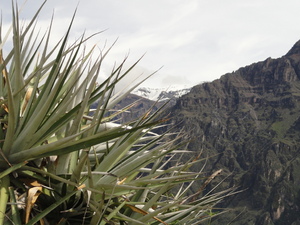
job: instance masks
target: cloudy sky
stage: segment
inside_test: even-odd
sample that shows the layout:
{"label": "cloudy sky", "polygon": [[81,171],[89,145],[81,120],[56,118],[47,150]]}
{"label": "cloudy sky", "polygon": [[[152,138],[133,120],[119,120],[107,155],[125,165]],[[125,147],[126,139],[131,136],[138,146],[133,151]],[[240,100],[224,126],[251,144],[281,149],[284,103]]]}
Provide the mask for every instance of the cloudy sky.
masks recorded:
{"label": "cloudy sky", "polygon": [[[149,74],[163,66],[159,72],[142,85],[144,86],[157,87],[166,87],[176,85],[183,85],[192,86],[205,81],[211,81],[218,78],[222,75],[252,63],[264,60],[269,57],[277,58],[287,53],[294,43],[300,39],[300,0],[225,0],[106,0],[48,0],[39,19],[38,26],[47,27],[53,12],[55,29],[53,33],[53,38],[59,38],[64,34],[73,13],[78,4],[78,9],[72,33],[73,38],[79,37],[85,31],[88,35],[100,31],[105,31],[91,40],[93,44],[97,44],[101,49],[105,44],[108,46],[118,39],[104,65],[103,72],[109,71],[114,62],[119,62],[129,53],[129,64],[137,60],[141,55],[146,54],[133,73],[140,74]],[[28,0],[20,16],[23,20],[29,18],[43,0]],[[0,6],[4,26],[10,22],[11,4],[9,0],[0,0]],[[20,6],[24,1],[18,0]]]}

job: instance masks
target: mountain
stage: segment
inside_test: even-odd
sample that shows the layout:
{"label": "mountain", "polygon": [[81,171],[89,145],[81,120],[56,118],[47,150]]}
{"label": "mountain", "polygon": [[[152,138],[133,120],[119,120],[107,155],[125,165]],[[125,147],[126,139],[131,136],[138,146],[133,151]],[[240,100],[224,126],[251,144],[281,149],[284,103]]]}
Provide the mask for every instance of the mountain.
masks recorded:
{"label": "mountain", "polygon": [[189,92],[191,88],[190,88],[186,86],[169,86],[171,87],[163,88],[156,88],[140,87],[136,89],[131,93],[153,101],[166,101],[170,100],[175,103],[176,99]]}
{"label": "mountain", "polygon": [[[249,225],[275,225],[300,224],[300,89],[300,41],[298,41],[287,54],[277,59],[270,58],[239,69],[234,72],[223,75],[220,79],[195,86],[186,94],[180,97],[172,107],[166,112],[171,114],[172,124],[186,133],[191,141],[187,147],[197,155],[202,149],[202,156],[208,156],[207,170],[209,174],[217,169],[224,169],[219,179],[226,178],[220,188],[236,186],[243,192],[228,198],[219,206],[233,209],[219,217],[213,224],[220,224]],[[196,165],[193,169],[198,170],[203,165]],[[220,181],[215,180],[211,187]]]}
{"label": "mountain", "polygon": [[[171,125],[175,127],[172,131],[179,131],[184,132],[190,141],[188,147],[197,157],[202,150],[202,157],[207,158],[205,170],[208,176],[218,169],[223,169],[222,174],[216,177],[207,187],[206,191],[210,190],[222,180],[225,179],[219,187],[220,191],[236,185],[242,192],[227,198],[219,206],[230,210],[215,219],[212,224],[219,225],[227,224],[238,225],[300,225],[300,83],[300,41],[298,41],[285,56],[275,59],[270,58],[239,69],[234,72],[225,74],[221,78],[214,81],[201,84],[182,92],[175,89],[164,90],[145,88],[141,88],[131,94],[117,105],[117,109],[122,108],[130,103],[135,102],[134,106],[121,115],[119,119],[129,121],[143,114],[151,107],[155,110],[163,105],[167,99],[171,99],[165,113],[170,117]],[[198,172],[204,165],[199,163],[191,169]],[[192,193],[198,191],[191,189]]]}
{"label": "mountain", "polygon": [[[131,104],[132,104],[131,108],[127,109],[124,113],[119,114],[115,119],[122,123],[128,122],[140,117],[146,113],[150,109],[153,111],[155,111],[164,105],[165,108],[169,107],[175,104],[177,99],[181,96],[189,92],[190,88],[183,86],[172,86],[167,88],[156,88],[140,87],[136,89],[124,99],[119,102],[115,107],[115,110],[119,110],[124,108]],[[98,103],[95,103],[91,108],[96,108]]]}

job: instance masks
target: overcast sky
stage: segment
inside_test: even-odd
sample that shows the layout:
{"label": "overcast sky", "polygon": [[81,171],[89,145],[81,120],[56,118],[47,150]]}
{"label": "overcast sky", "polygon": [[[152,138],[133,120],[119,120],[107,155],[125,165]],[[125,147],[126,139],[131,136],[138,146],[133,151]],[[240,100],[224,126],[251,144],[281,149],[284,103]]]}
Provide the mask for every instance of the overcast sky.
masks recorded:
{"label": "overcast sky", "polygon": [[[163,66],[161,70],[141,86],[160,87],[166,87],[174,85],[183,85],[192,86],[205,81],[211,81],[226,73],[255,62],[262,61],[269,57],[274,58],[280,57],[287,53],[294,43],[300,39],[300,0],[294,0],[169,0],[80,0],[48,0],[39,19],[41,27],[47,27],[54,10],[55,29],[52,36],[58,38],[64,34],[73,13],[78,4],[78,9],[72,34],[74,38],[79,37],[82,32],[90,34],[100,31],[105,31],[93,39],[91,44],[97,44],[101,49],[105,42],[109,45],[118,39],[105,63],[103,72],[108,71],[115,61],[119,62],[129,53],[129,63],[133,62],[146,53],[135,72],[149,74]],[[11,5],[10,0],[0,0],[0,6],[4,25],[10,23]],[[31,16],[42,0],[28,0],[20,17],[25,19]],[[25,1],[18,0],[20,6]]]}

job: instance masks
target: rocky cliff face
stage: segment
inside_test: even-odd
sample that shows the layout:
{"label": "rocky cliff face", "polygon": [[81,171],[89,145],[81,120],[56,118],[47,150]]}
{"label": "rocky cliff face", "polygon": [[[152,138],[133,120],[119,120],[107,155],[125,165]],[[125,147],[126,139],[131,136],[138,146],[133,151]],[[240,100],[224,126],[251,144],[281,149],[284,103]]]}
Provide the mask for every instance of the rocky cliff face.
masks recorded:
{"label": "rocky cliff face", "polygon": [[179,130],[183,127],[192,140],[188,148],[197,153],[203,148],[205,155],[210,156],[208,169],[216,170],[220,168],[224,169],[223,177],[229,176],[223,184],[223,188],[235,185],[245,190],[240,194],[228,199],[223,205],[234,209],[220,218],[215,224],[225,224],[231,221],[238,213],[243,212],[231,224],[273,224],[277,225],[300,224],[300,91],[300,40],[293,47],[285,56],[277,59],[269,58],[262,62],[255,63],[228,74],[223,75],[220,79],[193,87],[189,93],[178,99],[177,103],[171,109],[174,124],[180,124]]}

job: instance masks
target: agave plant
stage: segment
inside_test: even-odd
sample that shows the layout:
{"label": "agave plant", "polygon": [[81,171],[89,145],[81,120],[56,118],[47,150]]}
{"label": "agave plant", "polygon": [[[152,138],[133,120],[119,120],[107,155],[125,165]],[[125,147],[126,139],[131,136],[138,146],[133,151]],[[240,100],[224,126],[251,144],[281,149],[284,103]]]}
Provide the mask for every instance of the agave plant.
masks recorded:
{"label": "agave plant", "polygon": [[[49,49],[49,44],[52,22],[50,22],[48,31],[40,38],[35,32],[36,20],[46,0],[34,15],[28,25],[20,26],[18,8],[12,3],[12,23],[10,29],[2,36],[2,29],[0,25],[0,69],[1,73],[0,84],[0,120],[1,124],[0,135],[0,224],[120,224],[197,224],[211,217],[212,207],[232,190],[201,196],[203,189],[212,177],[206,179],[201,189],[192,196],[185,195],[194,181],[201,178],[201,171],[197,173],[188,172],[188,168],[201,159],[180,163],[169,163],[175,159],[174,155],[188,153],[175,143],[180,139],[180,135],[170,137],[171,133],[157,134],[154,130],[161,126],[162,119],[158,119],[160,111],[151,111],[131,122],[120,124],[114,120],[117,115],[129,109],[131,105],[114,113],[110,113],[114,106],[129,93],[135,86],[117,93],[114,86],[126,76],[139,61],[125,70],[126,59],[114,68],[107,78],[101,81],[99,74],[102,63],[111,48],[101,52],[98,58],[92,58],[94,49],[86,50],[85,43],[91,38],[83,36],[69,46],[68,39],[74,17],[61,40],[53,48]],[[11,50],[7,50],[5,43],[12,35],[13,41]],[[97,103],[97,108],[91,109],[92,103]],[[173,187],[177,186],[176,193]]]}

